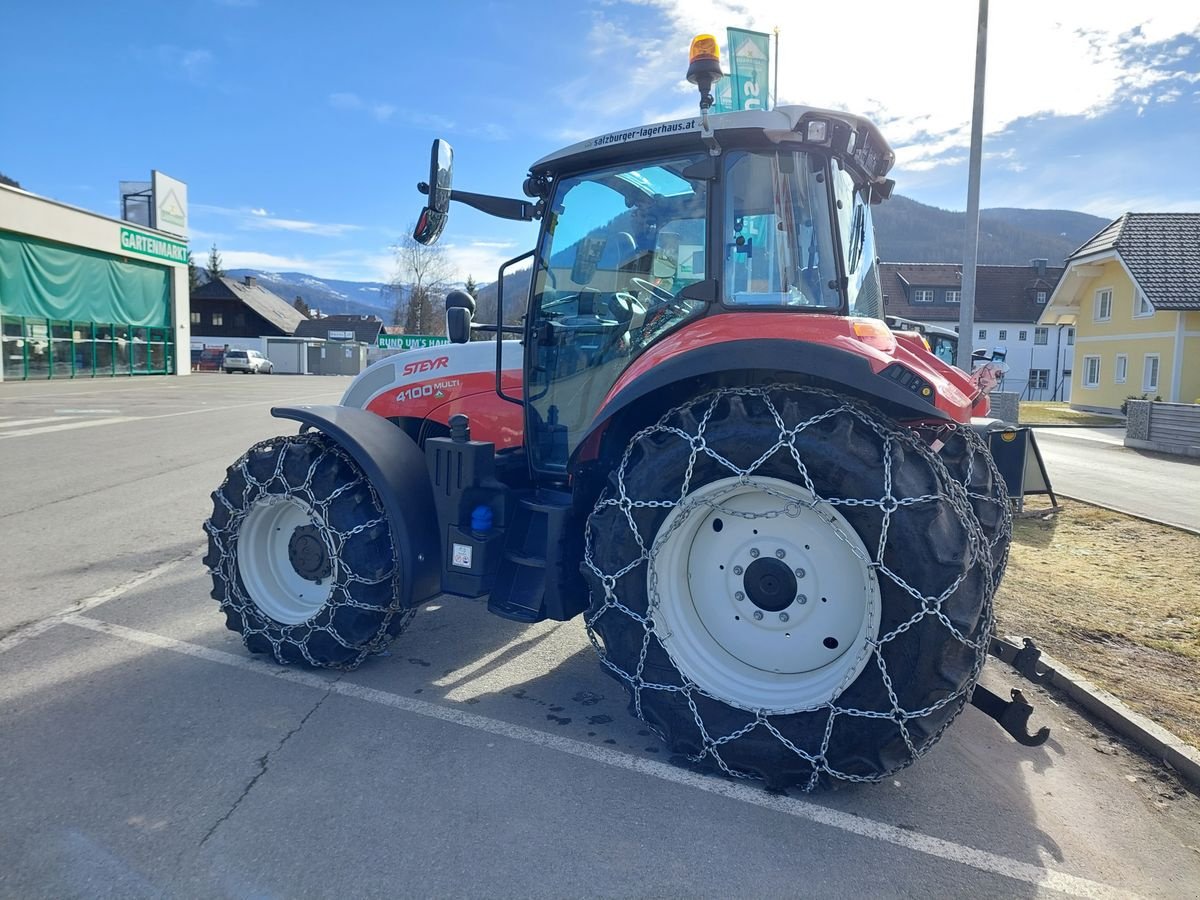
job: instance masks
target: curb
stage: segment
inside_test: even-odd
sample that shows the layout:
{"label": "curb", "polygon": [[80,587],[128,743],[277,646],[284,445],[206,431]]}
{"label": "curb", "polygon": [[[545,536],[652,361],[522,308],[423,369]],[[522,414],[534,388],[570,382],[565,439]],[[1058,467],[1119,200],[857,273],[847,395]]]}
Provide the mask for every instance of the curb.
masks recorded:
{"label": "curb", "polygon": [[[1132,710],[1116,697],[1070,670],[1046,654],[1038,652],[1035,677],[1028,679],[1035,683],[1057,688],[1117,732],[1131,740],[1152,756],[1170,766],[1194,787],[1200,788],[1200,752],[1166,729]],[[1020,638],[1010,637],[993,639],[1001,651],[997,656],[1027,678],[1029,669],[1014,665],[1015,656],[1022,651]]]}
{"label": "curb", "polygon": [[1200,537],[1200,529],[1177,523],[1169,522],[1108,504],[1071,495],[1056,491],[1055,496],[1118,513],[1149,523],[1195,535]]}
{"label": "curb", "polygon": [[1102,429],[1107,429],[1126,428],[1126,422],[1118,422],[1110,424],[1041,423],[1028,423],[1018,422],[1018,427],[1037,428],[1054,428],[1069,429],[1073,428]]}

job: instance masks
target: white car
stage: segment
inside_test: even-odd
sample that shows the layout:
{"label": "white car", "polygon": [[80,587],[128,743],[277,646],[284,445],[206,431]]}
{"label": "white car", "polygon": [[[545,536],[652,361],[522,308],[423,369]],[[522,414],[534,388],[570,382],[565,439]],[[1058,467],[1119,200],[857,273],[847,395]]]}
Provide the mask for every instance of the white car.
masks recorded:
{"label": "white car", "polygon": [[256,350],[232,349],[224,353],[223,364],[223,371],[227,373],[241,372],[247,374],[271,374],[273,366],[272,362]]}

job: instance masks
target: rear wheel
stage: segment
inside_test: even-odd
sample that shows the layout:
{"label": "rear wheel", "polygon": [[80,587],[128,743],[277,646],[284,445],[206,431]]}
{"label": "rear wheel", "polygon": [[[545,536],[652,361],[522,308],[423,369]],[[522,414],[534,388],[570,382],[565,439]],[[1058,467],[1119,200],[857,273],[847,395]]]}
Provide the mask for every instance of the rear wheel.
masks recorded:
{"label": "rear wheel", "polygon": [[[654,728],[678,754],[733,775],[763,779],[775,787],[815,787],[822,779],[877,780],[911,763],[932,745],[965,704],[982,668],[992,630],[992,600],[1007,549],[1011,520],[979,439],[966,430],[955,435],[980,455],[969,492],[921,437],[859,402],[812,388],[780,386],[717,391],[678,408],[635,436],[588,522],[586,560],[592,591],[587,624],[605,667],[630,690],[632,711]],[[996,513],[985,528],[975,507]]]}
{"label": "rear wheel", "polygon": [[380,652],[412,617],[407,599],[399,595],[399,572],[395,564],[389,525],[376,491],[353,460],[323,434],[312,433],[271,439],[255,445],[228,470],[226,479],[213,494],[213,516],[204,524],[210,542],[205,560],[213,580],[212,596],[220,602],[230,629],[241,634],[248,650],[272,654],[281,663],[303,662],[314,666],[353,669],[370,653]]}

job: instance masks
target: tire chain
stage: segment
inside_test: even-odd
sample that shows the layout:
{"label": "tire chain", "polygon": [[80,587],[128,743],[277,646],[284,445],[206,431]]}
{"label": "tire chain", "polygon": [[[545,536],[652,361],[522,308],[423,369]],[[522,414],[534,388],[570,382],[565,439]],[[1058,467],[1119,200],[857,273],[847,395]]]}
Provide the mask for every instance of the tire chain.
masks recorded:
{"label": "tire chain", "polygon": [[[953,715],[919,747],[913,740],[905,723],[931,714],[953,703],[960,707],[968,701],[986,660],[994,625],[993,598],[1003,572],[1012,525],[1012,513],[1005,484],[982,439],[968,426],[946,425],[935,429],[933,446],[916,430],[889,425],[874,407],[825,389],[780,384],[763,387],[720,389],[669,411],[654,425],[640,430],[628,444],[615,476],[616,494],[603,493],[592,513],[613,505],[622,510],[642,554],[613,573],[603,572],[593,559],[591,524],[587,530],[584,562],[604,589],[603,603],[585,616],[586,631],[603,665],[625,683],[632,696],[635,714],[655,732],[659,730],[642,715],[642,691],[679,692],[685,697],[703,743],[703,750],[687,758],[698,765],[708,757],[728,776],[757,780],[759,776],[734,769],[721,757],[720,748],[761,727],[813,767],[804,791],[813,791],[822,774],[852,782],[877,782],[910,764],[935,744],[953,720]],[[738,486],[749,485],[784,501],[782,508],[755,514],[719,506],[720,495],[692,502],[732,516],[750,519],[799,516],[801,506],[816,511],[819,505],[878,508],[883,516],[878,550],[868,563],[880,577],[887,577],[921,604],[921,610],[883,636],[868,641],[859,653],[873,655],[891,703],[889,712],[840,707],[832,700],[815,708],[830,711],[819,752],[814,755],[796,746],[771,722],[772,714],[754,709],[755,720],[729,734],[713,737],[694,700],[695,694],[718,700],[682,673],[656,631],[652,612],[659,604],[655,559],[665,540],[688,516],[676,516],[672,529],[648,546],[631,513],[634,508],[680,508],[685,511],[695,464],[703,452],[739,477]],[[946,501],[964,527],[969,543],[963,574],[938,595],[924,594],[883,563],[892,513],[900,507],[935,501]],[[795,445],[795,437],[818,422],[846,414],[871,428],[883,441],[884,496],[876,499],[820,496]],[[938,619],[955,640],[974,652],[973,670],[964,687],[918,711],[902,709],[880,648],[930,615]],[[905,762],[877,775],[865,776],[834,770],[825,759],[835,722],[839,716],[890,719],[896,723],[910,754]],[[779,429],[779,440],[750,465],[742,469],[710,448],[704,440],[704,432],[721,398],[750,395],[764,400]],[[691,451],[678,500],[633,500],[626,490],[625,475],[635,446],[645,437],[668,432],[691,444]],[[633,619],[645,630],[635,671],[627,672],[609,658],[595,627],[596,620],[610,610]],[[976,564],[982,567],[984,593],[981,623],[974,641],[961,633],[940,608]],[[936,494],[899,498],[892,495],[892,447],[898,443],[930,465],[943,489]],[[754,479],[754,472],[783,447],[791,454],[804,487],[814,496],[812,501],[800,501]],[[836,405],[788,428],[771,396],[782,391],[832,400]],[[649,607],[645,616],[633,611],[616,595],[617,580],[644,563],[647,567]],[[651,639],[659,641],[680,678],[680,686],[646,681],[643,676]],[[968,455],[964,483],[953,477],[936,451],[955,432],[967,442]],[[993,504],[1003,511],[997,536],[989,540],[971,502]],[[708,401],[694,435],[667,423],[677,412]],[[968,491],[975,465],[986,464],[991,475],[992,495]],[[994,558],[999,544],[1004,546],[999,558]],[[839,528],[833,530],[849,545]]]}
{"label": "tire chain", "polygon": [[[259,499],[266,498],[266,502],[283,502],[283,497],[296,497],[308,506],[310,517],[320,533],[333,567],[334,588],[326,607],[347,607],[379,612],[379,607],[356,601],[349,591],[352,584],[379,584],[398,579],[395,561],[388,573],[377,579],[366,579],[348,570],[342,560],[341,551],[351,537],[387,521],[382,514],[343,532],[332,528],[328,514],[329,507],[338,497],[361,484],[367,488],[375,511],[383,508],[374,487],[363,474],[339,486],[321,501],[313,492],[312,481],[321,463],[331,455],[356,472],[359,468],[345,452],[316,433],[272,438],[253,445],[227,472],[226,478],[212,495],[214,502],[221,504],[230,516],[225,528],[218,528],[208,519],[203,525],[219,552],[219,559],[207,569],[223,579],[227,588],[219,601],[222,610],[234,609],[244,622],[243,641],[259,635],[269,642],[276,661],[287,664],[282,648],[285,644],[296,647],[309,665],[328,668],[330,664],[316,660],[308,648],[308,640],[320,631],[357,656],[335,667],[348,671],[357,668],[367,656],[384,652],[391,640],[405,629],[417,610],[403,608],[398,590],[392,589],[393,598],[375,637],[362,647],[348,643],[331,626],[332,612],[324,616],[326,624],[313,625],[311,620],[291,626],[273,621],[259,610],[243,588],[236,573],[237,537],[243,519]],[[321,451],[309,466],[302,484],[290,484],[283,470],[289,448],[314,443]],[[286,446],[277,456],[273,473],[265,479],[255,478],[246,464],[257,453],[282,444]],[[235,472],[245,481],[239,503],[231,502],[225,492]],[[268,490],[276,483],[283,492]]]}

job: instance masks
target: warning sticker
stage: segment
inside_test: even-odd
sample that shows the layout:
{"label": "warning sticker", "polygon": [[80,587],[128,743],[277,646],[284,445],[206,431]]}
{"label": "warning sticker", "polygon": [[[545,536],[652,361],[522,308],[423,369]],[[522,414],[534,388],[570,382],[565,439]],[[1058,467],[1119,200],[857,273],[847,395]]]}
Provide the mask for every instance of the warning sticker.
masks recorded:
{"label": "warning sticker", "polygon": [[472,564],[473,554],[473,548],[469,545],[454,543],[452,546],[452,565],[456,567],[465,568],[470,568]]}

